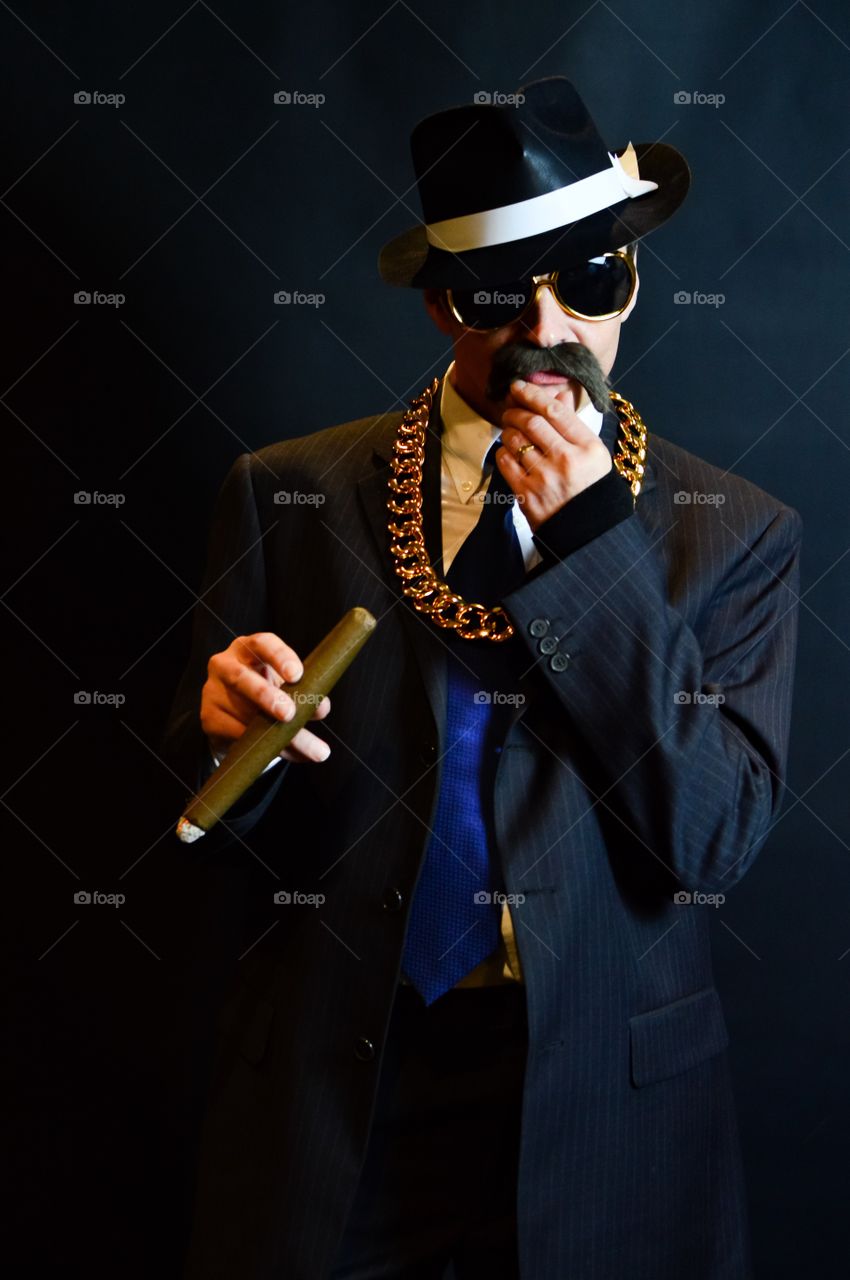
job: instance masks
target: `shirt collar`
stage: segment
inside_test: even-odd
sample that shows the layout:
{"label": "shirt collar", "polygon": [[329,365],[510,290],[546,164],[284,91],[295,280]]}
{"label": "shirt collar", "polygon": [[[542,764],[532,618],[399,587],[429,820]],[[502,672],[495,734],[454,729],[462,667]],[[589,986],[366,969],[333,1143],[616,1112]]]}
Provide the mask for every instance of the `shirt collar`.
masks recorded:
{"label": "shirt collar", "polygon": [[[442,379],[440,411],[443,424],[442,443],[442,461],[454,484],[459,500],[465,503],[471,501],[483,480],[483,464],[490,446],[500,434],[501,428],[492,424],[481,416],[464,400],[451,383],[449,378],[455,364],[452,360]],[[604,416],[589,402],[578,415],[598,436]]]}

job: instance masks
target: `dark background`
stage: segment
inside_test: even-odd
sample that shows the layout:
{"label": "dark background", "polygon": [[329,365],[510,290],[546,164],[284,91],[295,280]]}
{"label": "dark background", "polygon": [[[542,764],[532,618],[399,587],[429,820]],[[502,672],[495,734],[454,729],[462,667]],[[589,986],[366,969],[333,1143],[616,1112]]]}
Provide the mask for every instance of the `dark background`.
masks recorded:
{"label": "dark background", "polygon": [[[5,337],[0,354],[10,561],[3,590],[10,761],[3,791],[19,959],[9,1020],[19,1073],[8,1092],[21,1253],[14,1274],[176,1276],[185,1239],[192,1164],[217,992],[245,939],[226,867],[199,874],[171,836],[183,792],[156,754],[159,737],[185,659],[213,497],[238,453],[405,403],[450,357],[415,293],[383,287],[375,270],[379,246],[419,217],[407,140],[415,121],[435,110],[551,73],[574,78],[611,147],[662,138],[683,150],[695,174],[691,194],[676,218],[642,245],[640,304],[624,330],[613,383],[639,407],[651,430],[759,484],[801,512],[805,523],[798,676],[786,807],[755,867],[715,917],[716,972],[729,1023],[759,1278],[846,1274],[850,1260],[845,1224],[850,930],[847,857],[847,521],[850,251],[850,15],[841,0],[546,3],[252,3],[48,3],[0,8],[5,136],[2,159]],[[78,889],[126,894],[121,908],[74,904]],[[274,305],[277,290],[324,294],[322,305]],[[273,103],[279,90],[326,95],[322,105]],[[122,706],[74,703],[79,690],[123,695]],[[74,304],[78,290],[124,295],[124,304]],[[125,95],[123,105],[74,103],[78,91]],[[78,491],[123,495],[123,505],[73,502]],[[724,296],[721,305],[675,303],[676,291]]]}

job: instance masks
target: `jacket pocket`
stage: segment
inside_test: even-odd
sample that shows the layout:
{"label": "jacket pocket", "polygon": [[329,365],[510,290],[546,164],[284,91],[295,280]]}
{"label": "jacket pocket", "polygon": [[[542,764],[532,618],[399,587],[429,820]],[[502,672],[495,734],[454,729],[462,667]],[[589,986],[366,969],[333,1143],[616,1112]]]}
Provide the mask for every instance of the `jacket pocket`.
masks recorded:
{"label": "jacket pocket", "polygon": [[629,1020],[630,1038],[631,1077],[633,1084],[639,1087],[672,1077],[725,1050],[730,1042],[719,995],[714,987],[709,987],[661,1007],[634,1016]]}

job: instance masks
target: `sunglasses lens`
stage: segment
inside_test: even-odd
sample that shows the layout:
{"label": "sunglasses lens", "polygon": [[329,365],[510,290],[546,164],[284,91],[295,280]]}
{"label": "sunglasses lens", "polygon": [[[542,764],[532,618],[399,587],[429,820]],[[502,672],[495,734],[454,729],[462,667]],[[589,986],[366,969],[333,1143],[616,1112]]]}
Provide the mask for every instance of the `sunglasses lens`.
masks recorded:
{"label": "sunglasses lens", "polygon": [[557,290],[564,303],[574,311],[589,317],[608,315],[623,310],[628,303],[632,288],[632,275],[624,258],[612,255],[592,259],[578,266],[558,271]]}
{"label": "sunglasses lens", "polygon": [[[632,294],[633,274],[624,258],[609,253],[576,266],[558,271],[556,290],[561,301],[574,312],[590,318],[615,314],[625,308]],[[467,327],[477,329],[494,329],[513,322],[524,311],[531,299],[534,287],[531,281],[516,281],[496,288],[452,291],[452,300],[456,313]]]}
{"label": "sunglasses lens", "polygon": [[455,309],[464,325],[473,328],[487,329],[500,327],[515,320],[527,306],[531,296],[531,286],[529,282],[514,282],[495,288],[451,291]]}

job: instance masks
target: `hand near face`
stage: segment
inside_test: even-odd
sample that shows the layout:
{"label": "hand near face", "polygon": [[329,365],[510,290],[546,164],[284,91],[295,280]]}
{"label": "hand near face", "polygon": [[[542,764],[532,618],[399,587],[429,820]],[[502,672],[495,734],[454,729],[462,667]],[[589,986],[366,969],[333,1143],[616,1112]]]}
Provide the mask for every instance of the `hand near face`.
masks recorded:
{"label": "hand near face", "polygon": [[[495,453],[495,460],[501,473],[514,492],[533,531],[574,497],[610,471],[613,465],[611,454],[599,436],[579,418],[576,409],[582,390],[581,385],[571,380],[566,387],[546,387],[515,380],[502,419],[502,447]],[[536,446],[517,459],[517,450],[527,442]]]}

